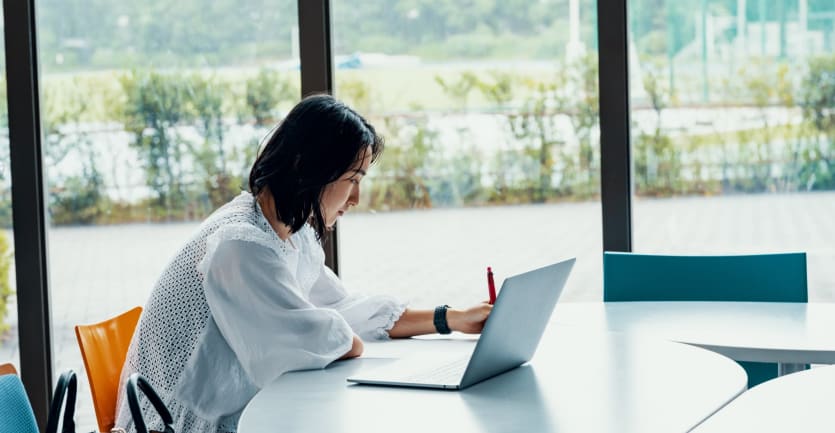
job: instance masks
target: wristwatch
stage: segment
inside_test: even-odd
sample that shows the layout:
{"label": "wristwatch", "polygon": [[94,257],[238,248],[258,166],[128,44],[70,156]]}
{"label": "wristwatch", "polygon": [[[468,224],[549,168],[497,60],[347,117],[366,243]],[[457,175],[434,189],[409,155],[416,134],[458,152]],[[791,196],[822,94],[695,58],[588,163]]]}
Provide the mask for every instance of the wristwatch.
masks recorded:
{"label": "wristwatch", "polygon": [[447,309],[450,308],[448,305],[442,305],[435,308],[434,313],[434,317],[433,322],[437,332],[440,334],[450,334],[451,330],[448,325],[447,318]]}

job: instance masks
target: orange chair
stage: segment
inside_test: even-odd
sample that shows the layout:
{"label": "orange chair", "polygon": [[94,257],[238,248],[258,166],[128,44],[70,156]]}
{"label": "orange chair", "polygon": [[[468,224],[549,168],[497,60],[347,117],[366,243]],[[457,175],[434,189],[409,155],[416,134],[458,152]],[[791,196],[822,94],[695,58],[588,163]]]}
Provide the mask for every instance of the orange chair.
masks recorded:
{"label": "orange chair", "polygon": [[0,364],[0,375],[11,374],[15,374],[16,376],[17,372],[16,369],[13,364],[9,363],[4,363],[6,364]]}
{"label": "orange chair", "polygon": [[96,324],[75,326],[75,331],[89,381],[98,424],[100,432],[110,432],[115,424],[115,414],[121,371],[127,355],[127,351],[135,329],[142,311],[142,307],[136,307],[118,316]]}

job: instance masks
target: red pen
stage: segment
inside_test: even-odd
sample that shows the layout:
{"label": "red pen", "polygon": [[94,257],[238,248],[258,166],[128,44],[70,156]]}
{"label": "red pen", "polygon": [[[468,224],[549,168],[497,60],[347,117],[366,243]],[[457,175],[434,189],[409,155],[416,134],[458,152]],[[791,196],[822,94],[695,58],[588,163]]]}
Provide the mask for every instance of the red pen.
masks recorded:
{"label": "red pen", "polygon": [[489,296],[489,302],[491,305],[495,303],[496,297],[496,293],[493,275],[491,267],[487,267],[487,277]]}

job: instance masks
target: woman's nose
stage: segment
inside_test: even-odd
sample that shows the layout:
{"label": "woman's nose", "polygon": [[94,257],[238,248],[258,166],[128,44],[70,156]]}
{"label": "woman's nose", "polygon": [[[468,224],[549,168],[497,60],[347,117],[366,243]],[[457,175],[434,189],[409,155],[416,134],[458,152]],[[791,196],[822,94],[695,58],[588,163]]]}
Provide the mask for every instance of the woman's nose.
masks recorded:
{"label": "woman's nose", "polygon": [[349,197],[348,204],[350,206],[355,206],[357,205],[359,200],[360,192],[359,186],[356,186]]}

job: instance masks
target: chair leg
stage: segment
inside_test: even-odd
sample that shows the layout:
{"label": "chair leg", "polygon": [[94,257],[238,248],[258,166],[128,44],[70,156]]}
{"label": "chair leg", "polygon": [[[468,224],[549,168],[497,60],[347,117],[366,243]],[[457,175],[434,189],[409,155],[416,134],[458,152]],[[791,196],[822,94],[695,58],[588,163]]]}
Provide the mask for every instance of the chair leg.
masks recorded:
{"label": "chair leg", "polygon": [[781,376],[808,369],[810,367],[806,364],[782,363],[778,364],[778,375]]}

